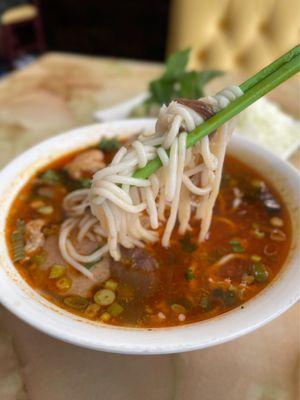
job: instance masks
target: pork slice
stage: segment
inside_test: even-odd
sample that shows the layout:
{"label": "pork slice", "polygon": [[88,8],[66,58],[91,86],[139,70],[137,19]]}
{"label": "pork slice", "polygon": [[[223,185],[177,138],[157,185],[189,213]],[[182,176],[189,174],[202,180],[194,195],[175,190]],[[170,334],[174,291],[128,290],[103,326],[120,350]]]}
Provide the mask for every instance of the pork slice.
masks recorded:
{"label": "pork slice", "polygon": [[44,245],[45,241],[45,238],[43,232],[42,234],[42,229],[46,222],[42,219],[36,219],[27,223],[25,227],[25,235],[27,239],[26,241],[25,248],[25,252],[28,253],[32,253]]}
{"label": "pork slice", "polygon": [[95,149],[84,151],[84,152],[77,156],[70,162],[65,166],[65,168],[69,175],[74,179],[79,179],[83,177],[85,173],[93,174],[105,166],[104,155],[102,151]]}
{"label": "pork slice", "polygon": [[84,297],[88,297],[91,293],[91,291],[95,286],[100,284],[109,279],[110,275],[110,265],[108,257],[105,257],[91,268],[91,272],[93,273],[94,281],[81,274],[74,271],[70,276],[72,281],[72,285],[70,289],[65,293],[68,295],[78,295]]}

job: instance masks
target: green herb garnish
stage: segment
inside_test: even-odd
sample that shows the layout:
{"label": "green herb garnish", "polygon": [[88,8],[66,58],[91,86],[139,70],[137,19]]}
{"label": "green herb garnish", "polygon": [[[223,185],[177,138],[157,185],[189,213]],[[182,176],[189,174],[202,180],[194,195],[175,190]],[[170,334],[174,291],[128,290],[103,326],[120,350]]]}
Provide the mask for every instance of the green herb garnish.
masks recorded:
{"label": "green herb garnish", "polygon": [[267,281],[269,274],[264,264],[260,263],[256,263],[258,264],[253,264],[251,267],[251,272],[254,276],[255,281],[261,283]]}
{"label": "green herb garnish", "polygon": [[239,241],[235,240],[231,240],[229,243],[231,244],[232,248],[233,251],[237,253],[241,253],[245,252],[245,248],[243,247]]}
{"label": "green herb garnish", "polygon": [[45,184],[58,184],[62,183],[63,180],[60,171],[51,169],[48,170],[44,172],[39,175],[39,179]]}
{"label": "green herb garnish", "polygon": [[182,239],[180,241],[181,245],[183,250],[190,253],[194,252],[197,248],[197,245],[191,241],[191,239],[189,235],[187,235]]}
{"label": "green herb garnish", "polygon": [[77,179],[78,185],[80,185],[81,188],[90,188],[91,186],[91,179],[87,178],[82,178],[78,180]]}
{"label": "green herb garnish", "polygon": [[47,259],[47,255],[48,255],[46,251],[45,250],[31,257],[31,261],[36,265],[39,266],[43,264]]}
{"label": "green herb garnish", "polygon": [[197,99],[204,96],[204,88],[205,84],[215,77],[219,76],[223,72],[214,70],[208,71],[187,71],[187,67],[190,55],[190,49],[184,49],[186,50],[179,51],[170,55],[166,62],[165,70],[159,78],[150,82],[149,87],[150,96],[146,99],[144,103],[136,108],[132,113],[134,115],[138,114],[139,116],[148,114],[152,105],[156,106],[160,106],[163,104],[167,104],[172,100],[176,98],[180,98]]}
{"label": "green herb garnish", "polygon": [[196,277],[192,269],[190,268],[189,268],[185,271],[184,275],[186,280],[189,281],[196,279]]}
{"label": "green herb garnish", "polygon": [[121,145],[118,139],[116,138],[107,139],[109,138],[103,138],[99,144],[99,147],[102,151],[107,152],[114,151],[119,149]]}
{"label": "green herb garnish", "polygon": [[210,310],[212,307],[212,305],[210,301],[208,296],[203,296],[202,298],[201,296],[200,302],[200,306],[206,311]]}
{"label": "green herb garnish", "polygon": [[234,304],[237,300],[236,292],[228,290],[225,291],[220,288],[218,288],[213,290],[213,296],[220,299],[224,304],[226,306],[230,306]]}
{"label": "green herb garnish", "polygon": [[98,263],[96,262],[87,262],[89,263],[85,263],[83,264],[85,268],[90,269]]}

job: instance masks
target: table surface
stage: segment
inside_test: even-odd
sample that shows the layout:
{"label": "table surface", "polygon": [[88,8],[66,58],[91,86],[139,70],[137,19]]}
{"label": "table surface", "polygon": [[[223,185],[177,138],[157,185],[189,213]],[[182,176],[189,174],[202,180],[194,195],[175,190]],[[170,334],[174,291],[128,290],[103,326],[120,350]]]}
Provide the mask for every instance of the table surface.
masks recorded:
{"label": "table surface", "polygon": [[[23,372],[31,400],[40,399],[43,392],[43,400],[52,399],[58,400],[68,398],[75,400],[85,398],[96,399],[95,391],[108,391],[112,397],[103,397],[107,399],[139,399],[145,392],[147,400],[158,398],[163,399],[198,400],[201,393],[201,400],[237,399],[256,400],[297,400],[297,374],[299,363],[299,308],[297,304],[279,318],[260,329],[233,342],[212,348],[176,356],[140,357],[110,355],[78,348],[50,338],[27,326],[6,311],[1,310],[0,320],[13,335],[20,358],[25,367]],[[26,148],[45,138],[77,126],[93,122],[92,113],[97,110],[120,102],[145,90],[148,82],[159,74],[162,68],[159,64],[103,58],[96,58],[63,54],[49,53],[24,70],[13,73],[0,81],[0,167]],[[270,96],[292,115],[299,116],[299,84],[294,81],[284,84]],[[228,75],[214,81],[207,90],[214,91],[229,83],[240,82],[242,76]],[[289,161],[300,168],[300,159],[298,151]],[[70,387],[70,381],[75,374],[78,380],[74,388]],[[123,386],[126,382],[126,394],[118,392],[119,385]],[[88,366],[89,374],[83,373],[80,365]],[[97,367],[104,378],[98,380]],[[52,381],[58,383],[54,391]],[[110,367],[104,369],[103,363]]]}

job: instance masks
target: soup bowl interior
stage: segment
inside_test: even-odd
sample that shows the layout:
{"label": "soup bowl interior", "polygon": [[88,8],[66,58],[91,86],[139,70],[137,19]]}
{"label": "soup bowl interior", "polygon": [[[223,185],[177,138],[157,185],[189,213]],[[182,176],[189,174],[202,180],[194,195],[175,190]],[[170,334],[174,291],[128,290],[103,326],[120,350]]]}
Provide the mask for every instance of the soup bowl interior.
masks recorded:
{"label": "soup bowl interior", "polygon": [[192,324],[166,328],[146,329],[125,328],[106,325],[84,319],[68,312],[49,302],[30,287],[19,274],[10,259],[5,239],[5,226],[10,206],[17,193],[35,172],[52,161],[70,152],[93,145],[104,136],[128,137],[145,129],[149,130],[154,128],[154,120],[149,119],[129,120],[94,125],[78,129],[52,138],[28,150],[8,165],[0,174],[0,301],[13,313],[34,327],[56,338],[84,347],[113,352],[132,354],[156,354],[180,352],[203,348],[232,340],[261,326],[279,315],[296,302],[299,297],[298,283],[300,276],[297,261],[299,261],[299,212],[298,208],[299,198],[299,175],[295,169],[266,150],[235,134],[227,151],[248,165],[269,180],[281,195],[287,206],[292,222],[293,236],[291,248],[287,259],[280,273],[266,288],[243,306],[211,319]]}

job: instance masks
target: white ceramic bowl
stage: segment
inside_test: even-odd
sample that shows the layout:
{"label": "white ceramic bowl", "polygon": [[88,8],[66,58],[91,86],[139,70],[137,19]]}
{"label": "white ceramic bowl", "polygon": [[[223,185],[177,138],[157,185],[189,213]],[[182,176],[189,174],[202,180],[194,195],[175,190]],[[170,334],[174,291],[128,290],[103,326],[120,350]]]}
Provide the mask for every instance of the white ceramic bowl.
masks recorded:
{"label": "white ceramic bowl", "polygon": [[31,325],[44,332],[59,339],[85,347],[104,351],[133,354],[151,354],[174,353],[198,349],[226,342],[256,329],[281,314],[299,299],[299,242],[295,239],[299,239],[299,175],[295,169],[269,152],[237,135],[233,137],[229,151],[266,177],[282,195],[290,213],[293,225],[293,244],[287,260],[282,270],[276,279],[256,297],[244,304],[244,309],[238,308],[212,319],[184,326],[158,329],[136,329],[107,326],[85,320],[59,308],[49,302],[32,289],[21,277],[10,260],[5,241],[5,225],[9,207],[20,189],[36,171],[53,160],[69,152],[95,144],[103,136],[129,136],[143,129],[154,129],[154,120],[128,120],[94,125],[74,130],[47,140],[27,151],[10,163],[0,174],[0,301],[13,313]]}

